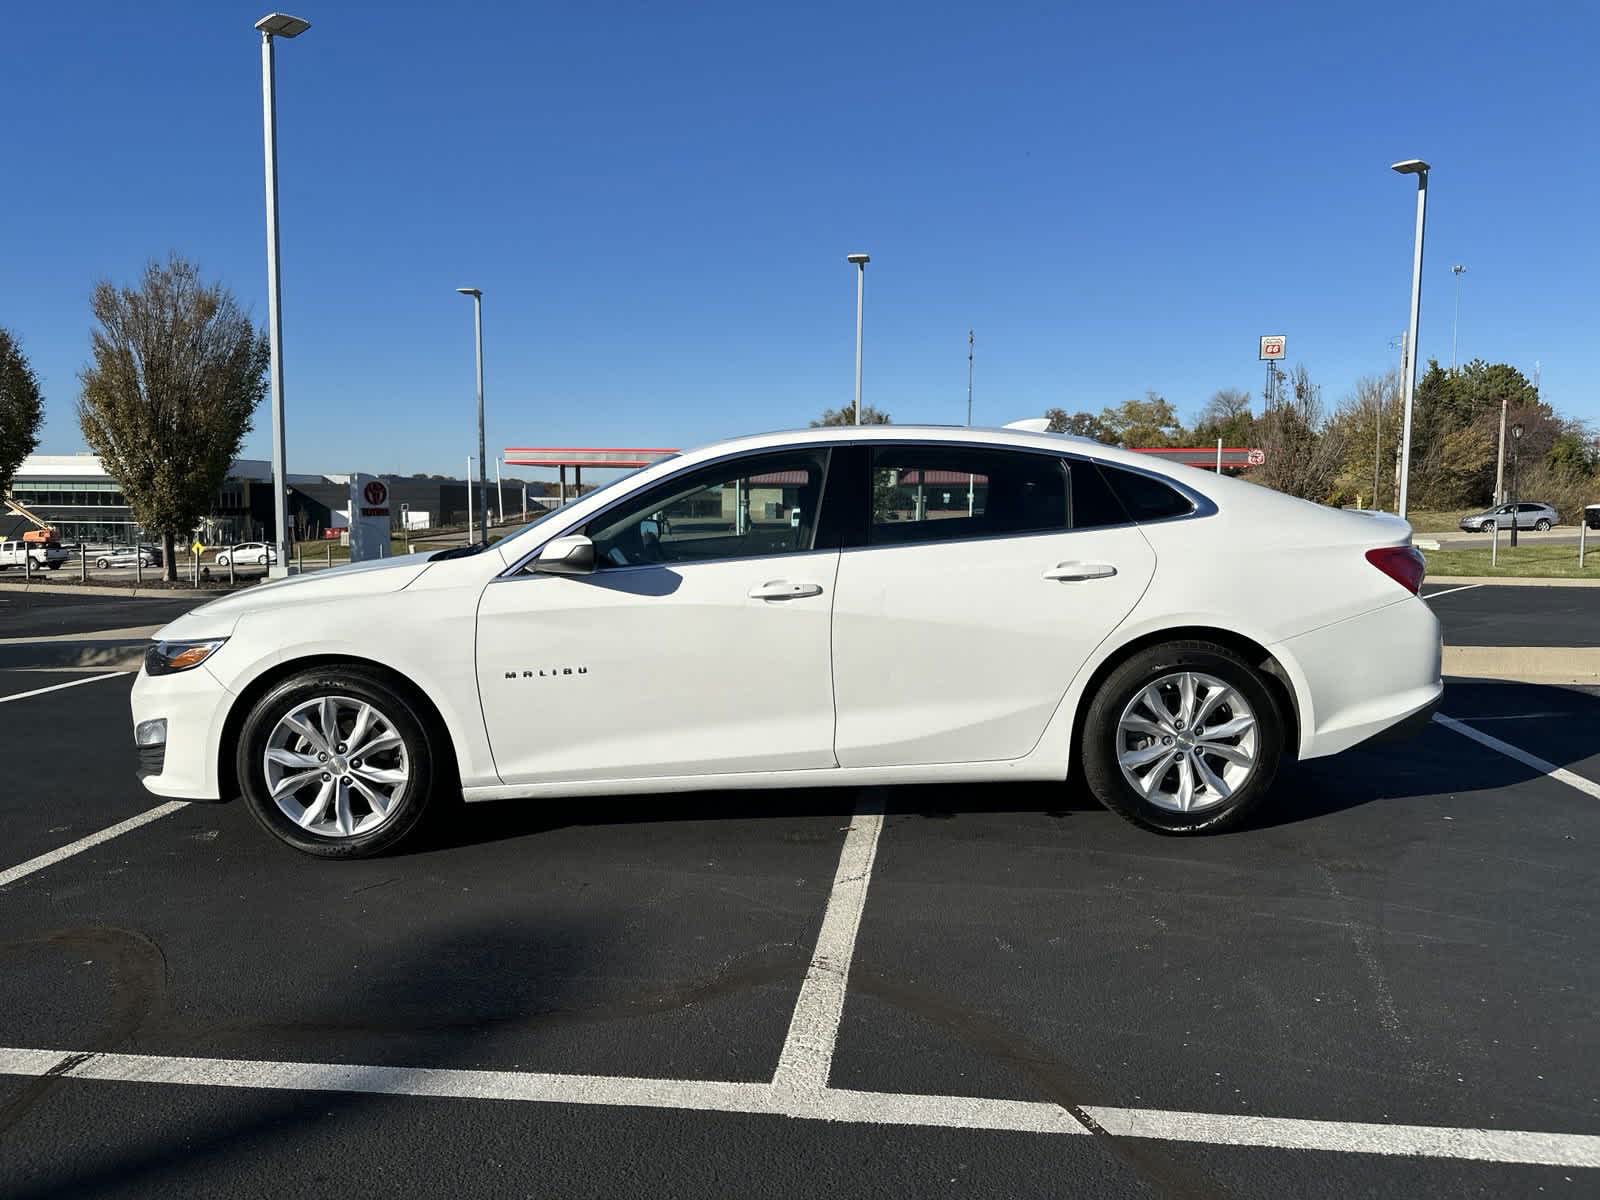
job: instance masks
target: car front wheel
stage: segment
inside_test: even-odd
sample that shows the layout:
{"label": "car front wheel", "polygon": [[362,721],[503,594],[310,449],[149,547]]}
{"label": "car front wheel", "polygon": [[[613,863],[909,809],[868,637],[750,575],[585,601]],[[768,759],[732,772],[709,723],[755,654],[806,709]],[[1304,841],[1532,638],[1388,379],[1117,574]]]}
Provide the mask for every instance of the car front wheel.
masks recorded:
{"label": "car front wheel", "polygon": [[1285,738],[1285,723],[1269,686],[1260,673],[1227,647],[1205,641],[1175,641],[1141,650],[1114,670],[1094,696],[1084,722],[1081,755],[1086,780],[1097,799],[1130,822],[1160,832],[1179,835],[1221,831],[1240,825],[1267,794],[1278,766]]}
{"label": "car front wheel", "polygon": [[325,858],[365,858],[389,851],[416,831],[441,784],[440,757],[428,722],[410,696],[384,679],[355,667],[333,667],[305,671],[280,683],[256,703],[244,722],[236,753],[237,774],[251,814],[273,835],[302,852]]}

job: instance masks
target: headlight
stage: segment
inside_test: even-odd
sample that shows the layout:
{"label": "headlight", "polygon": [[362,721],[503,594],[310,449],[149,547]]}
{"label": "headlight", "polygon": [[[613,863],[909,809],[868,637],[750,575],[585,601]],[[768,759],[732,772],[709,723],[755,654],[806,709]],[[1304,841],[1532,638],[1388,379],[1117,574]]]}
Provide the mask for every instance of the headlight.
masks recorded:
{"label": "headlight", "polygon": [[159,642],[147,648],[143,665],[148,676],[160,676],[189,670],[200,665],[225,643],[226,639],[199,641]]}

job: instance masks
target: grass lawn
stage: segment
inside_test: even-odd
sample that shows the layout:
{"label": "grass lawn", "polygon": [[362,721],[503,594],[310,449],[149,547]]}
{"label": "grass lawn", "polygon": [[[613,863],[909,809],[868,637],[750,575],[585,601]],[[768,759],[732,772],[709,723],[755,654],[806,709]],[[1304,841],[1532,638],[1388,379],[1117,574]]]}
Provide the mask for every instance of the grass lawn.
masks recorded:
{"label": "grass lawn", "polygon": [[1407,519],[1417,534],[1442,533],[1460,533],[1459,520],[1466,515],[1482,512],[1481,507],[1467,510],[1433,511],[1412,509],[1408,512]]}
{"label": "grass lawn", "polygon": [[1578,564],[1578,549],[1576,545],[1522,545],[1513,550],[1502,540],[1498,556],[1498,566],[1490,567],[1490,548],[1423,550],[1428,576],[1475,576],[1517,578],[1585,578],[1600,581],[1600,536],[1596,536],[1587,549],[1584,569],[1580,571]]}

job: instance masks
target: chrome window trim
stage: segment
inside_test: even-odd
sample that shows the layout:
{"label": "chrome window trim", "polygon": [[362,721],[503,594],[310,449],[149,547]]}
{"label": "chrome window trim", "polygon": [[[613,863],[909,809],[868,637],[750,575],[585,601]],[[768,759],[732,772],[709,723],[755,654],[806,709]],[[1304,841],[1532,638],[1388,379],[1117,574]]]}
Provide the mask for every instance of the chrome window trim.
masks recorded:
{"label": "chrome window trim", "polygon": [[[754,450],[735,451],[697,462],[630,490],[574,524],[569,524],[554,532],[537,547],[498,574],[492,582],[510,578],[532,578],[535,574],[526,570],[527,565],[535,559],[549,541],[600,518],[620,507],[642,491],[687,476],[705,468],[747,457],[753,458],[805,450],[830,450],[850,442],[827,441],[794,443]],[[784,555],[758,555],[699,560],[705,562],[719,562],[761,559],[815,553],[814,543],[821,513],[821,498],[825,496],[828,477],[832,467],[831,454],[823,473],[817,516],[812,529],[813,548]],[[606,572],[646,568],[659,568],[673,564],[635,564],[628,567],[606,567]]]}
{"label": "chrome window trim", "polygon": [[[804,554],[881,550],[1017,537],[1046,536],[1169,523],[1213,516],[1220,510],[1212,500],[1187,485],[1161,472],[1119,462],[1104,462],[1079,451],[961,439],[930,439],[913,437],[856,439],[846,437],[790,443],[753,450],[732,451],[690,464],[623,494],[581,520],[556,528],[534,548],[496,575],[491,582],[538,577],[526,569],[549,541],[600,518],[631,500],[642,487],[653,487],[715,465],[745,457],[753,457],[815,449],[894,446],[956,448],[1035,454],[1059,458],[1070,464],[1084,464],[1141,474],[1178,492],[1192,505],[1191,512],[1144,521],[1130,519],[1121,523],[1054,530],[981,535],[930,542],[856,546],[819,551],[814,549],[783,555],[760,555],[701,560],[707,562],[751,561]],[[672,564],[638,564],[628,567],[609,567],[607,571],[658,569]],[[826,500],[826,482],[833,465],[831,458],[824,476],[822,500]],[[819,500],[818,522],[820,526],[821,509]]]}

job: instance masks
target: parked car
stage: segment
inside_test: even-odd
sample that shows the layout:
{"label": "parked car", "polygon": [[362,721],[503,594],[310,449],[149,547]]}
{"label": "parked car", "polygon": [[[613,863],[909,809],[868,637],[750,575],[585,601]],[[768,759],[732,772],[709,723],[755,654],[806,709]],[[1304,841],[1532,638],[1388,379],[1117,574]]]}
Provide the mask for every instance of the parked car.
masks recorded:
{"label": "parked car", "polygon": [[0,571],[14,567],[26,569],[31,561],[31,569],[59,570],[69,557],[68,552],[57,541],[41,542],[30,542],[18,540],[0,541]]}
{"label": "parked car", "polygon": [[180,616],[149,645],[131,697],[144,786],[158,795],[199,801],[242,795],[257,820],[278,839],[315,856],[360,858],[397,845],[453,793],[469,800],[864,784],[1044,780],[1066,788],[1072,764],[1103,803],[1135,824],[1173,835],[1235,828],[1266,799],[1282,755],[1317,758],[1425,721],[1442,694],[1440,623],[1418,593],[1425,566],[1402,519],[1334,510],[1234,479],[1035,429],[835,427],[741,438],[670,457],[581,497],[495,543],[353,564],[230,595]]}
{"label": "parked car", "polygon": [[1546,504],[1535,502],[1520,502],[1513,504],[1504,504],[1478,514],[1470,515],[1461,519],[1458,526],[1465,532],[1488,532],[1498,525],[1499,529],[1510,530],[1514,519],[1517,530],[1529,530],[1546,531],[1559,522],[1559,515],[1556,509]]}
{"label": "parked car", "polygon": [[1593,529],[1600,530],[1600,504],[1587,505],[1584,510],[1584,519],[1586,524],[1589,529]]}
{"label": "parked car", "polygon": [[235,565],[256,565],[265,566],[277,563],[278,557],[276,547],[260,542],[246,542],[219,551],[216,558],[217,565],[226,567],[231,563]]}
{"label": "parked car", "polygon": [[90,552],[90,558],[96,567],[102,569],[140,566],[155,567],[163,564],[163,553],[155,546],[141,545],[137,547],[129,545],[120,545],[97,551]]}

